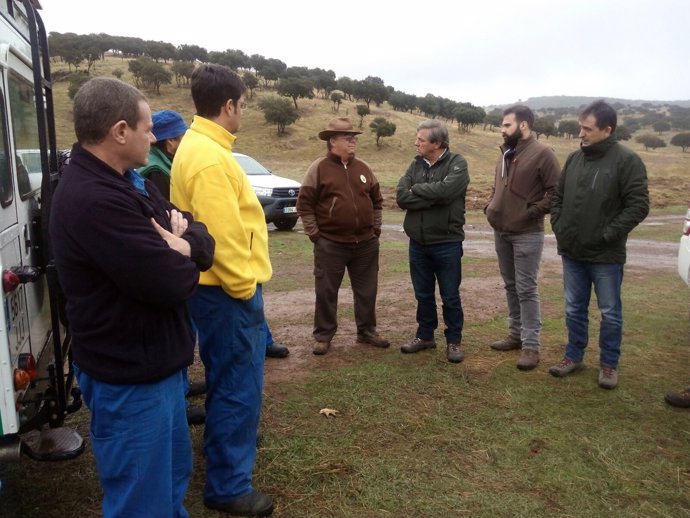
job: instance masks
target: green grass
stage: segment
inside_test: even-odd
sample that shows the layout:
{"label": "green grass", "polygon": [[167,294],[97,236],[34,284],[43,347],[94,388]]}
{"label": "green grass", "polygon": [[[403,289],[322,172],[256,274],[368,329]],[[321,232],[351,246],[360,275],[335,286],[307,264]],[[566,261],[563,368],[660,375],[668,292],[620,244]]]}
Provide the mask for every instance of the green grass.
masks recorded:
{"label": "green grass", "polygon": [[[561,280],[556,268],[545,268],[541,286],[543,306],[542,365],[527,374],[515,369],[516,353],[493,353],[486,345],[506,332],[501,287],[474,292],[473,283],[497,280],[495,260],[465,256],[463,294],[467,317],[463,341],[468,355],[460,366],[446,363],[442,349],[402,356],[396,346],[414,334],[414,307],[405,260],[406,241],[383,241],[381,291],[388,293],[387,286],[403,286],[394,299],[379,302],[379,322],[395,345],[389,351],[353,345],[334,349],[321,359],[309,355],[309,344],[287,339],[295,357],[293,377],[266,380],[261,442],[255,474],[255,485],[276,497],[276,517],[456,517],[571,516],[665,517],[690,515],[690,477],[688,413],[663,404],[663,393],[688,381],[688,292],[673,272],[628,271],[624,285],[625,332],[620,386],[612,392],[597,388],[597,313],[592,303],[591,344],[584,372],[565,379],[552,378],[545,370],[560,359],[565,336]],[[99,517],[100,490],[90,450],[76,461],[47,465],[28,460],[5,467],[0,516],[43,517]],[[281,257],[269,290],[311,289],[311,246],[302,234],[271,232],[271,246]],[[202,429],[192,428],[196,466],[187,497],[187,507],[193,517],[218,516],[202,507],[203,480]],[[349,332],[353,318],[350,307],[340,307],[341,334]],[[87,436],[88,412],[71,417],[69,422]],[[309,322],[287,319],[278,323],[308,332]],[[336,418],[326,418],[318,413],[323,407],[339,410]],[[493,310],[485,303],[496,296]],[[37,479],[37,470],[48,474]]]}

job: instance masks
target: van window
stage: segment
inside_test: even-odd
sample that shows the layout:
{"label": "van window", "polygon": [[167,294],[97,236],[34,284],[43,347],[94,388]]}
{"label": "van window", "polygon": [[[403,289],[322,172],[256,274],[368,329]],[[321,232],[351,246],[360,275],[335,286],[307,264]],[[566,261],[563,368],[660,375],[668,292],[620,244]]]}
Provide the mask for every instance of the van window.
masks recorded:
{"label": "van window", "polygon": [[0,90],[0,206],[5,207],[11,204],[13,198],[12,187],[12,179],[10,162],[9,157],[10,152],[9,148],[9,144],[7,136],[7,121],[4,107],[5,105],[3,92]]}
{"label": "van window", "polygon": [[12,71],[9,76],[9,96],[15,151],[15,157],[17,176],[17,183],[20,196],[23,200],[32,192],[40,188],[41,182],[41,167],[39,143],[37,113],[33,86],[29,82]]}

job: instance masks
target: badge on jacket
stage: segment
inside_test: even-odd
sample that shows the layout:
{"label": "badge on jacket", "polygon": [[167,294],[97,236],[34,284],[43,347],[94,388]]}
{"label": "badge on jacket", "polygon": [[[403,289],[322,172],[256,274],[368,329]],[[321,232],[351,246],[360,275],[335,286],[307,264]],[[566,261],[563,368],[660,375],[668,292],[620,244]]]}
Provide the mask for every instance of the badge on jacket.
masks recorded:
{"label": "badge on jacket", "polygon": [[364,174],[360,175],[360,179],[362,183],[366,184],[366,179],[364,175],[362,175]]}

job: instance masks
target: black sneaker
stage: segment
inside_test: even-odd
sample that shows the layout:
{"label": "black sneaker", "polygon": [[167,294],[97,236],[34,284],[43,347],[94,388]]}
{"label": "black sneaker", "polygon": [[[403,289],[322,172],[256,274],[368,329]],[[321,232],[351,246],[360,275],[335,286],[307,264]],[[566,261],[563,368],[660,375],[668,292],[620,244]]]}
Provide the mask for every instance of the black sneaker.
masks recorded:
{"label": "black sneaker", "polygon": [[204,380],[199,382],[190,382],[187,394],[186,393],[187,397],[192,397],[202,395],[206,393],[206,384]]}
{"label": "black sneaker", "polygon": [[201,425],[205,423],[205,418],[206,416],[204,407],[196,405],[188,405],[186,413],[188,425]]}
{"label": "black sneaker", "polygon": [[204,504],[207,508],[225,512],[235,516],[265,517],[271,515],[273,510],[273,502],[271,497],[254,489],[253,491],[247,494],[225,502],[213,502],[204,498]]}
{"label": "black sneaker", "polygon": [[281,343],[275,343],[270,344],[266,349],[266,357],[277,358],[286,358],[289,354],[289,350],[286,346]]}

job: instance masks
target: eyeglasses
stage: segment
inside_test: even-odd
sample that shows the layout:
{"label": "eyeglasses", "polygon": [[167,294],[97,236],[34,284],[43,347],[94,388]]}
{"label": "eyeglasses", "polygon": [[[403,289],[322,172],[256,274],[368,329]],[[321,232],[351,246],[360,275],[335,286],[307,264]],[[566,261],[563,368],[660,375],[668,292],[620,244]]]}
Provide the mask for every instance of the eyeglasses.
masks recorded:
{"label": "eyeglasses", "polygon": [[246,102],[242,102],[240,103],[239,104],[239,108],[241,108],[243,110],[247,110],[248,105],[247,104]]}
{"label": "eyeglasses", "polygon": [[341,134],[343,135],[338,135],[338,137],[343,139],[349,142],[354,143],[352,142],[357,142],[357,136],[348,134]]}

